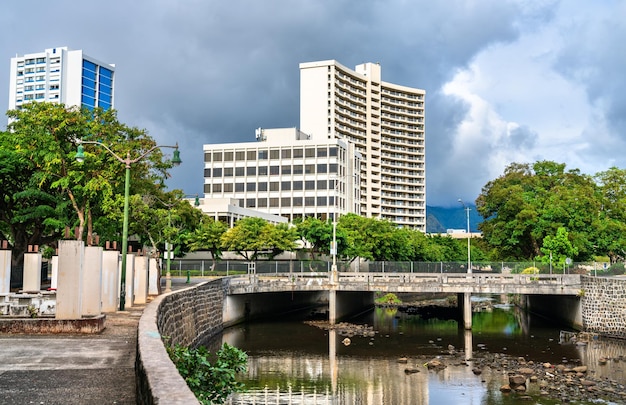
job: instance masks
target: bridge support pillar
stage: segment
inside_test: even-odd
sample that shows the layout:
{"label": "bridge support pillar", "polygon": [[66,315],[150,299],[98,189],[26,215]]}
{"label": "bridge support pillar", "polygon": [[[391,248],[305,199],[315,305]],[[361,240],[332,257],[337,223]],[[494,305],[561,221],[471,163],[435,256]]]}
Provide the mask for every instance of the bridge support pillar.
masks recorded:
{"label": "bridge support pillar", "polygon": [[333,289],[329,290],[329,324],[331,325],[335,325],[337,317],[337,290],[333,288]]}
{"label": "bridge support pillar", "polygon": [[465,330],[471,330],[472,328],[472,314],[471,297],[471,293],[463,293],[463,321]]}

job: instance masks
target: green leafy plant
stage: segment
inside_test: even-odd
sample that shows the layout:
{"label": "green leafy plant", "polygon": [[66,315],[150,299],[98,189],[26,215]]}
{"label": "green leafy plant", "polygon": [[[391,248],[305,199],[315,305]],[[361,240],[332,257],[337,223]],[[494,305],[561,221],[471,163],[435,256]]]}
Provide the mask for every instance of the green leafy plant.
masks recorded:
{"label": "green leafy plant", "polygon": [[221,349],[212,355],[204,346],[194,349],[178,345],[167,347],[168,354],[176,366],[180,374],[202,404],[222,404],[231,393],[241,391],[244,385],[236,380],[237,374],[247,370],[247,354],[239,349],[224,343]]}
{"label": "green leafy plant", "polygon": [[388,293],[383,296],[376,298],[375,303],[379,305],[394,305],[401,304],[402,302],[395,294],[391,293]]}

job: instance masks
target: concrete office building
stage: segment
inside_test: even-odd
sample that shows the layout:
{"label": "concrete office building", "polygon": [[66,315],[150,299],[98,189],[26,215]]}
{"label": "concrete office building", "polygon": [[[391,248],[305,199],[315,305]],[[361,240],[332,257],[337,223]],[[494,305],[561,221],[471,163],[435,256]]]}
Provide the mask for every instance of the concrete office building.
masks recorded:
{"label": "concrete office building", "polygon": [[401,226],[425,231],[426,220],[425,195],[425,165],[424,90],[392,84],[381,80],[381,68],[379,64],[367,63],[356,66],[354,71],[332,60],[300,64],[301,87],[300,92],[300,130],[311,135],[312,140],[325,140],[340,139],[353,144],[362,157],[361,178],[361,213],[366,216],[389,220]]}
{"label": "concrete office building", "polygon": [[114,108],[114,98],[115,66],[110,64],[106,64],[84,54],[82,50],[71,50],[65,47],[47,49],[39,53],[28,54],[11,58],[9,98],[9,109],[19,109],[23,104],[31,102],[48,102],[63,103],[68,106],[80,106],[90,108],[100,107],[106,110]]}
{"label": "concrete office building", "polygon": [[314,139],[295,128],[257,129],[256,134],[257,142],[248,142],[204,145],[204,198],[202,202],[203,211],[212,213],[211,200],[218,202],[225,198],[237,199],[241,207],[283,217],[291,221],[297,218],[311,216],[323,219],[335,217],[335,213],[342,214],[349,212],[360,214],[360,177],[357,169],[361,164],[359,155],[351,144],[341,139]]}

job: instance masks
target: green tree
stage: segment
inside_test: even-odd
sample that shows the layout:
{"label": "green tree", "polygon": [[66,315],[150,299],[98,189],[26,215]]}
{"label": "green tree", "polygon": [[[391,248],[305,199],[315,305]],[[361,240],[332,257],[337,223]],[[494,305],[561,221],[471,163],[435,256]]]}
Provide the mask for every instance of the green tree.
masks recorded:
{"label": "green tree", "polygon": [[532,165],[513,163],[506,168],[503,176],[487,183],[477,200],[477,210],[485,219],[479,226],[487,243],[494,248],[497,259],[530,259],[538,256],[545,237],[556,233],[558,227],[566,227],[569,231],[572,242],[579,252],[577,259],[583,259],[590,254],[592,228],[599,208],[596,185],[591,177],[574,170],[565,171],[565,165],[549,161],[540,161]]}
{"label": "green tree", "polygon": [[296,229],[299,236],[304,243],[305,248],[310,254],[312,260],[316,260],[316,255],[321,254],[330,254],[330,246],[332,241],[333,225],[331,221],[325,221],[312,217],[308,217],[303,220],[296,221]]}
{"label": "green tree", "polygon": [[221,260],[222,248],[222,243],[221,239],[227,228],[226,224],[211,217],[207,215],[203,215],[198,228],[187,236],[190,251],[206,251],[210,252],[212,261],[211,270],[212,271],[216,268],[217,260]]}
{"label": "green tree", "polygon": [[297,246],[295,242],[298,238],[295,228],[291,228],[285,224],[274,225],[261,218],[249,217],[238,220],[234,227],[225,232],[221,239],[223,249],[227,251],[234,251],[248,261],[254,261],[263,256],[271,258],[284,251],[291,251],[295,250]]}
{"label": "green tree", "polygon": [[[68,220],[68,205],[61,195],[45,187],[40,187],[34,175],[36,171],[32,163],[21,154],[5,145],[0,145],[0,200],[0,230],[3,239],[8,240],[12,246],[12,265],[19,268],[28,245],[52,245],[60,238]],[[5,141],[11,136],[1,133],[0,138]]]}
{"label": "green tree", "polygon": [[[129,153],[139,156],[157,144],[144,130],[128,127],[117,120],[116,112],[112,110],[67,108],[63,104],[44,103],[28,103],[22,109],[8,111],[7,115],[11,120],[8,129],[9,139],[3,139],[0,143],[3,147],[10,148],[32,163],[35,170],[33,176],[40,187],[62,194],[74,211],[74,222],[66,225],[78,228],[77,239],[86,238],[88,243],[92,242],[94,216],[107,217],[109,210],[118,205],[123,191],[125,166],[121,163],[103,147],[85,144],[85,162],[81,164],[74,160],[79,140],[95,140],[103,143],[119,156],[124,157]],[[171,164],[163,159],[163,153],[157,149],[143,160],[134,164],[131,171],[131,193],[142,194],[146,188],[162,188],[166,173]],[[119,233],[122,224],[118,224]]]}
{"label": "green tree", "polygon": [[576,247],[571,244],[567,230],[563,227],[559,227],[555,235],[548,235],[544,238],[542,247],[540,248],[543,255],[538,258],[542,263],[550,263],[550,261],[557,266],[562,266],[566,263],[566,258],[572,258],[578,253]]}

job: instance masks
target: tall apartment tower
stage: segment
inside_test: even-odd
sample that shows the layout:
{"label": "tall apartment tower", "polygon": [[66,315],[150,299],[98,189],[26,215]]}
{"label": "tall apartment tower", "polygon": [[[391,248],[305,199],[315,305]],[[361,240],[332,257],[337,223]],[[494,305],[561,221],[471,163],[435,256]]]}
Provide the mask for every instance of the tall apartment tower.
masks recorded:
{"label": "tall apartment tower", "polygon": [[425,142],[424,113],[425,91],[382,81],[380,64],[367,63],[356,66],[354,71],[332,60],[300,64],[301,87],[300,92],[300,130],[311,135],[311,139],[341,139],[353,144],[362,157],[360,174],[361,180],[361,213],[366,216],[389,220],[401,226],[425,231],[426,220],[425,205]]}
{"label": "tall apartment tower", "polygon": [[30,102],[50,102],[63,103],[68,106],[80,106],[90,108],[100,107],[106,110],[114,108],[114,97],[115,65],[104,63],[84,54],[82,50],[71,50],[65,47],[47,49],[43,52],[23,55],[11,58],[10,79],[9,109],[18,109],[23,105]]}

